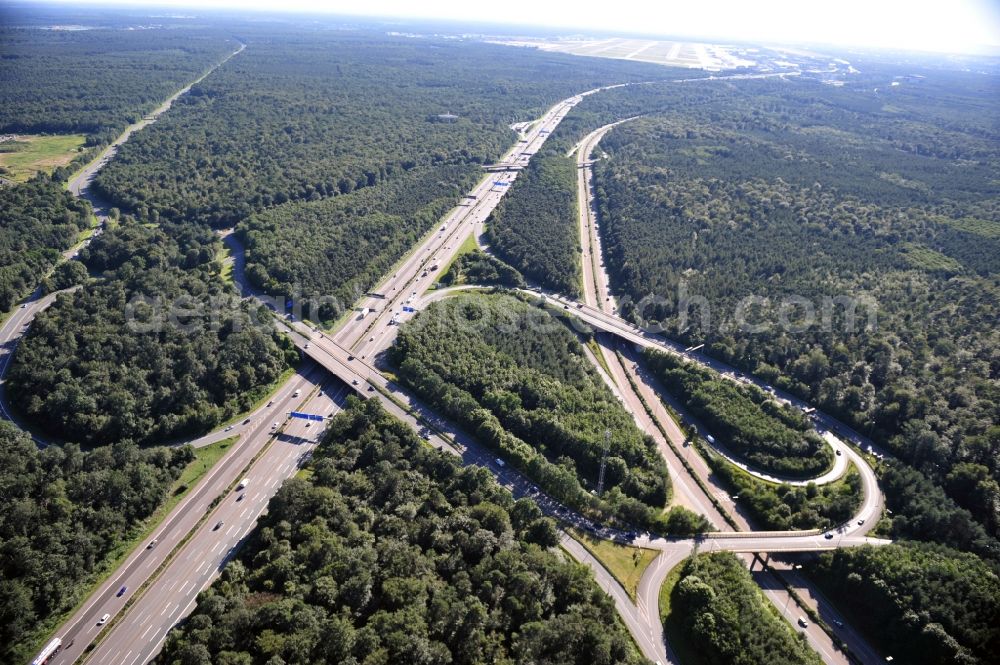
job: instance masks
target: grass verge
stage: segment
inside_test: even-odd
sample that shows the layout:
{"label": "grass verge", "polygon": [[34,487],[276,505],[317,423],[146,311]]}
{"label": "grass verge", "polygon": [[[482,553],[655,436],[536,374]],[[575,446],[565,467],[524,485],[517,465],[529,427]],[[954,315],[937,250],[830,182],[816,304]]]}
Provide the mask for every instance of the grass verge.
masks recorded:
{"label": "grass verge", "polygon": [[631,599],[635,601],[639,582],[644,571],[660,553],[654,550],[633,546],[623,545],[610,541],[594,537],[580,530],[571,528],[566,531],[604,566],[625,590]]}
{"label": "grass verge", "polygon": [[666,640],[673,650],[679,662],[684,665],[700,665],[704,662],[696,645],[691,641],[678,616],[672,612],[671,596],[681,576],[681,570],[684,562],[682,561],[666,577],[660,589],[659,596],[659,615],[664,628]]}
{"label": "grass verge", "polygon": [[116,547],[109,551],[90,579],[80,584],[79,599],[73,607],[62,613],[54,615],[40,625],[34,632],[32,653],[37,653],[51,637],[55,630],[71,617],[118,568],[136,548],[147,542],[163,521],[231,447],[239,437],[231,437],[198,449],[194,449],[195,458],[185,468],[169,489],[166,498],[149,517],[135,525]]}
{"label": "grass verge", "polygon": [[198,482],[222,457],[225,453],[240,437],[233,436],[195,450],[195,459],[187,466],[171,489],[170,497],[156,512],[168,513],[177,505],[190,488]]}
{"label": "grass verge", "polygon": [[[207,509],[198,521],[181,539],[168,554],[164,560],[139,586],[125,604],[121,611],[114,615],[98,634],[87,646],[73,664],[86,663],[89,659],[91,654],[110,633],[117,624],[125,617],[132,606],[139,601],[149,588],[175,559],[181,551],[209,519],[223,499],[231,493],[237,484],[236,478],[244,478],[269,449],[279,434],[283,431],[284,427],[280,427],[278,431],[271,433],[267,441],[227,486],[212,500]],[[317,388],[310,392],[309,398],[319,389]]]}
{"label": "grass verge", "polygon": [[[468,254],[478,249],[478,245],[476,241],[474,232],[471,232],[465,239],[459,247],[456,253],[446,265],[440,267],[438,271],[438,277],[440,278],[447,274],[456,260],[463,255]],[[445,287],[439,281],[435,281],[431,288],[434,289]],[[460,285],[460,281],[447,286],[455,286]]]}
{"label": "grass verge", "polygon": [[600,346],[592,336],[585,343],[595,357],[597,361],[601,366],[609,377],[614,381],[614,377],[607,363]]}

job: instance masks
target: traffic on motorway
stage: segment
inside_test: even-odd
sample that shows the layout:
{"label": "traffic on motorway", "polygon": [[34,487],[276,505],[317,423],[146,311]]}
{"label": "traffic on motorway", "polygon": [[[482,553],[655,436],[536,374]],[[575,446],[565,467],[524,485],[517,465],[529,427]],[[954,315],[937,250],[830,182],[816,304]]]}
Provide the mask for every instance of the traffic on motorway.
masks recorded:
{"label": "traffic on motorway", "polygon": [[[331,415],[338,412],[349,389],[341,383],[327,384],[323,372],[314,367],[303,376],[298,376],[272,404],[272,414],[259,417],[191,495],[169,517],[145,546],[137,549],[113,577],[106,582],[70,620],[62,634],[64,649],[49,663],[74,663],[88,644],[100,638],[96,648],[87,657],[92,662],[130,665],[152,659],[169,629],[190,610],[198,593],[212,582],[252,528],[283,480],[294,475],[305,462],[324,431],[322,427],[307,427],[307,421],[287,417],[294,409]],[[271,418],[277,418],[284,424],[277,430],[271,427]],[[234,485],[236,475],[243,479]]]}
{"label": "traffic on motorway", "polygon": [[[875,476],[859,454],[845,445],[846,456],[862,471],[865,500],[857,516],[834,534],[806,532],[712,534],[697,538],[668,538],[595,524],[545,495],[536,485],[461,430],[444,421],[413,396],[385,376],[375,360],[394,341],[397,325],[411,318],[428,301],[423,297],[441,266],[448,265],[470,233],[478,237],[485,222],[519,172],[564,117],[582,98],[606,88],[597,88],[559,102],[534,123],[453,211],[388,274],[341,327],[329,335],[302,321],[276,321],[289,328],[302,354],[317,363],[282,387],[274,400],[236,427],[240,440],[168,517],[152,539],[134,551],[60,630],[61,649],[47,662],[74,663],[95,642],[85,661],[131,665],[154,658],[169,629],[189,613],[199,592],[212,582],[255,524],[283,480],[296,473],[322,435],[322,426],[313,427],[308,419],[287,417],[292,411],[333,416],[351,390],[364,399],[380,399],[389,411],[422,433],[430,444],[460,456],[464,462],[488,468],[516,497],[532,497],[544,511],[562,523],[605,538],[662,552],[645,585],[647,594],[657,591],[672,562],[680,561],[697,548],[741,552],[799,552],[885,542],[866,537],[882,507]],[[676,345],[639,330],[618,317],[605,278],[592,275],[584,303],[548,294],[588,324],[636,344],[683,353]],[[669,659],[657,613],[644,593],[638,606],[619,594],[620,586],[595,562],[592,566],[599,580],[604,582],[643,652],[655,662]],[[2,327],[3,342],[14,340],[23,330],[23,319],[45,306],[41,300]],[[592,268],[600,262],[600,243],[591,231],[588,251]],[[840,434],[853,434],[821,413],[817,421]],[[586,161],[601,135],[591,135],[578,154]],[[328,372],[337,378],[327,385],[322,378]],[[222,430],[209,436],[225,437],[233,430]],[[590,187],[584,172],[581,193]],[[570,547],[570,552],[584,560],[588,557]],[[804,408],[786,395],[774,394]]]}

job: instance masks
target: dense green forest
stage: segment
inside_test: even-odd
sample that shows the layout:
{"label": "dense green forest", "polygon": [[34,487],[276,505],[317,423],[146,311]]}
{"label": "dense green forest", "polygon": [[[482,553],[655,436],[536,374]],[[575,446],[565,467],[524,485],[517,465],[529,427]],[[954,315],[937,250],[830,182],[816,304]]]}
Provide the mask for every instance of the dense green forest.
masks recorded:
{"label": "dense green forest", "polygon": [[[621,120],[673,110],[697,111],[699,107],[719,95],[718,86],[693,80],[709,74],[695,70],[683,72],[682,77],[687,82],[679,83],[675,71],[673,76],[608,89],[586,97],[569,112],[545,142],[545,149],[566,154],[587,134],[603,125]],[[598,150],[595,155],[600,156],[602,151]]]}
{"label": "dense green forest", "polygon": [[[492,448],[555,497],[579,509],[617,515],[623,522],[665,530],[659,516],[670,490],[666,466],[651,439],[640,432],[632,418],[604,384],[584,355],[583,347],[572,332],[545,311],[506,295],[465,294],[435,302],[402,328],[389,356],[403,382],[429,403]],[[587,491],[596,488],[606,429],[611,431],[604,496],[598,498]]]}
{"label": "dense green forest", "polygon": [[[133,30],[119,18],[106,20],[102,28],[91,30],[47,30],[43,17],[14,10],[0,28],[0,128],[0,133],[86,133],[88,147],[109,143],[130,123],[135,121],[235,49],[238,42],[210,28],[186,29]],[[69,169],[61,166],[50,179],[40,175],[27,184],[0,187],[0,312],[31,291],[58,259],[58,252],[69,248],[89,222],[89,205],[77,200],[56,183],[68,177]],[[63,14],[55,10],[49,19],[58,24]]]}
{"label": "dense green forest", "polygon": [[13,304],[31,292],[60,257],[60,251],[68,249],[76,242],[80,232],[90,226],[90,205],[84,201],[76,199],[59,184],[46,175],[38,175],[27,183],[0,187],[0,312],[9,310]]}
{"label": "dense green forest", "polygon": [[60,295],[51,307],[38,315],[21,342],[9,372],[8,392],[14,405],[38,427],[62,439],[90,444],[104,444],[126,440],[147,443],[178,436],[198,434],[252,405],[256,393],[274,381],[296,355],[289,342],[277,334],[266,315],[244,302],[218,279],[219,265],[214,261],[219,244],[210,231],[193,227],[154,229],[128,221],[96,238],[80,257],[93,271],[104,272],[104,278],[73,293]]}
{"label": "dense green forest", "polygon": [[685,638],[696,648],[702,662],[708,665],[788,665],[806,663],[817,664],[821,662],[818,655],[809,648],[804,638],[776,613],[753,580],[742,561],[731,553],[715,553],[691,557],[682,564],[681,575],[671,594],[671,613],[685,632]]}
{"label": "dense green forest", "polygon": [[42,636],[33,633],[39,625],[53,615],[73,607],[85,589],[85,585],[111,551],[137,523],[151,514],[161,502],[168,488],[193,456],[189,447],[141,449],[129,441],[84,453],[77,445],[51,446],[39,450],[31,438],[5,421],[0,421],[0,494],[4,501],[4,510],[0,511],[0,659],[4,662],[27,662],[32,655],[29,651]]}
{"label": "dense green forest", "polygon": [[573,160],[555,152],[551,151],[533,156],[526,170],[519,174],[513,185],[487,220],[487,237],[491,250],[520,271],[527,278],[548,288],[574,296],[578,295],[580,288],[579,236],[576,197],[576,168]]}
{"label": "dense green forest", "polygon": [[[601,143],[610,156],[595,167],[602,231],[614,285],[635,304],[653,293],[660,301],[628,311],[647,322],[661,322],[669,334],[692,344],[706,342],[706,351],[805,398],[881,442],[938,485],[996,536],[1000,521],[1000,449],[998,383],[1000,360],[996,313],[1000,307],[1000,221],[995,175],[1000,165],[995,83],[988,75],[937,70],[874,95],[870,83],[889,75],[874,65],[854,85],[837,88],[806,82],[743,81],[729,85],[687,84],[675,87],[678,97],[698,96],[697,111],[679,103],[676,109],[615,128]],[[816,315],[813,325],[802,325],[806,306],[791,301],[788,326],[781,323],[782,299],[804,298]],[[858,304],[853,329],[849,324],[851,302]],[[764,299],[743,307],[749,295]]]}
{"label": "dense green forest", "polygon": [[519,271],[492,255],[475,248],[473,251],[458,255],[440,279],[441,284],[449,286],[467,283],[502,286],[512,288],[523,288],[527,284]]}
{"label": "dense green forest", "polygon": [[138,120],[164,100],[237,48],[238,42],[218,31],[205,28],[187,29],[129,30],[124,27],[83,30],[51,30],[0,26],[0,94],[0,133],[87,133],[90,146],[109,142],[129,124]]}
{"label": "dense green forest", "polygon": [[41,293],[46,294],[66,289],[75,286],[84,284],[89,278],[88,270],[82,262],[74,260],[68,260],[58,264],[51,274],[47,276],[42,280],[41,287]]}
{"label": "dense green forest", "polygon": [[284,482],[253,536],[210,589],[201,595],[195,611],[182,626],[170,634],[158,662],[170,664],[245,663],[431,664],[498,663],[606,665],[644,662],[616,617],[612,601],[598,588],[588,570],[550,549],[558,542],[554,526],[528,498],[515,501],[488,472],[426,446],[411,429],[387,414],[377,400],[355,401],[333,420],[310,465],[309,475]]}
{"label": "dense green forest", "polygon": [[[363,293],[370,290],[400,256],[416,243],[458,200],[465,189],[473,184],[478,169],[468,165],[439,165],[413,168],[390,180],[331,199],[288,203],[254,215],[238,226],[237,231],[246,248],[248,280],[272,294],[293,297],[323,296],[347,308]],[[339,309],[329,302],[321,308],[318,318],[331,319],[341,314]]]}
{"label": "dense green forest", "polygon": [[791,406],[783,405],[755,386],[738,383],[722,377],[713,371],[674,355],[646,349],[644,356],[646,363],[668,392],[677,399],[717,437],[717,443],[744,459],[756,469],[792,477],[814,477],[829,469],[833,461],[832,449],[813,429],[809,419]]}
{"label": "dense green forest", "polygon": [[397,37],[366,31],[286,31],[274,25],[267,32],[249,26],[243,33],[248,48],[178,100],[172,111],[124,145],[115,160],[96,178],[96,186],[109,200],[143,219],[183,219],[227,227],[262,209],[290,201],[330,197],[373,185],[418,166],[445,164],[482,164],[494,160],[517,138],[509,124],[535,117],[557,100],[604,83],[663,76],[663,69],[610,61],[595,61],[582,68],[574,57],[504,47],[481,42]]}
{"label": "dense green forest", "polygon": [[[880,487],[886,499],[886,507],[891,513],[882,517],[892,538],[943,543],[961,550],[975,553],[1000,564],[1000,542],[988,533],[986,528],[967,510],[958,505],[942,488],[920,472],[900,462],[889,462],[880,474]],[[990,483],[980,471],[978,476],[966,476],[967,481],[973,488]],[[948,476],[954,478],[966,468],[960,465]]]}
{"label": "dense green forest", "polygon": [[879,547],[853,548],[824,553],[817,562],[808,565],[807,571],[819,581],[823,590],[864,627],[868,638],[896,661],[915,665],[951,663],[969,665],[994,663],[1000,650],[1000,579],[996,570],[973,556],[939,545],[905,543]]}

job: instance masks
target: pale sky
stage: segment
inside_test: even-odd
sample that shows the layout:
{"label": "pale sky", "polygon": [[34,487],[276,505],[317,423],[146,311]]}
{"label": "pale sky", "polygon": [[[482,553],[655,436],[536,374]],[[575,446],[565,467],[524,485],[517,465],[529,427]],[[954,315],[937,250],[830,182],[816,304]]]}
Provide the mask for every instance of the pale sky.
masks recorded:
{"label": "pale sky", "polygon": [[197,3],[190,0],[86,0],[93,4],[194,7],[191,12],[211,7],[273,11],[302,11],[377,16],[463,20],[573,28],[595,31],[618,31],[752,41],[801,42],[869,46],[949,52],[967,52],[981,46],[1000,46],[1000,0],[828,0],[822,3],[811,0],[580,0],[503,0],[487,2],[468,0],[207,0]]}

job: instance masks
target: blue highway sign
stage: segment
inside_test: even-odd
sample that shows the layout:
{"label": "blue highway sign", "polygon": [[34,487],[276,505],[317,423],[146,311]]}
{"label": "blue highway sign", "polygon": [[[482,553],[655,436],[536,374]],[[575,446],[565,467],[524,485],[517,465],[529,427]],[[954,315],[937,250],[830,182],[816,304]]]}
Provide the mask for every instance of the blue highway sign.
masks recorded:
{"label": "blue highway sign", "polygon": [[314,421],[323,421],[325,417],[318,415],[292,411],[290,414],[292,418],[299,418]]}

